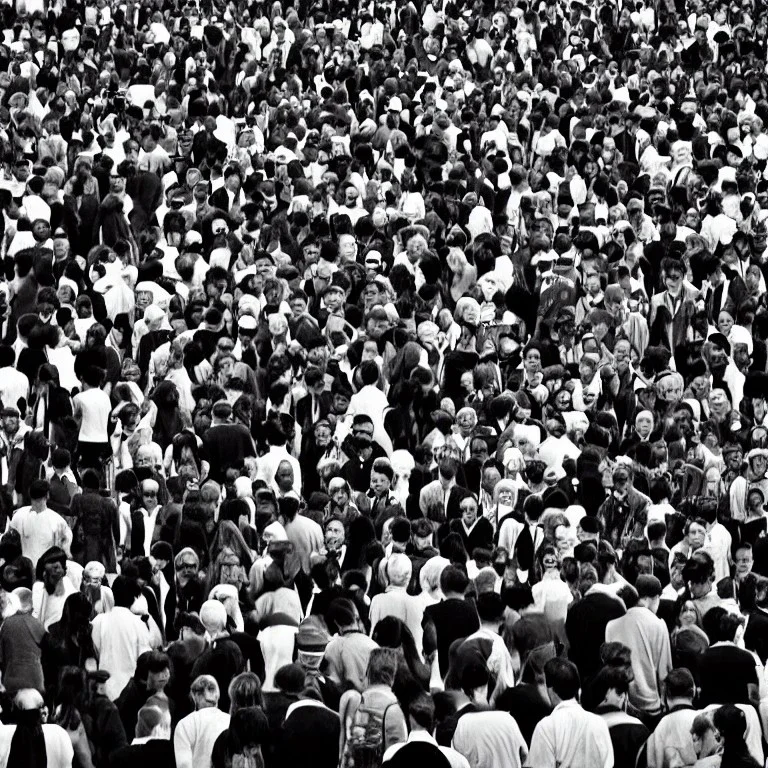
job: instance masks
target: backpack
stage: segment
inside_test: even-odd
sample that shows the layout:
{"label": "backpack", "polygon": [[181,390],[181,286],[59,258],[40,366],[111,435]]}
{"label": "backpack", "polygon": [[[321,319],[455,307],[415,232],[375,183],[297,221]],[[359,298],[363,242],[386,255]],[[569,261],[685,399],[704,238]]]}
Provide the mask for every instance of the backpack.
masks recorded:
{"label": "backpack", "polygon": [[349,736],[346,743],[343,764],[343,768],[380,768],[385,750],[385,721],[388,710],[397,702],[390,703],[382,710],[366,705],[365,694],[363,693],[359,704],[354,714]]}

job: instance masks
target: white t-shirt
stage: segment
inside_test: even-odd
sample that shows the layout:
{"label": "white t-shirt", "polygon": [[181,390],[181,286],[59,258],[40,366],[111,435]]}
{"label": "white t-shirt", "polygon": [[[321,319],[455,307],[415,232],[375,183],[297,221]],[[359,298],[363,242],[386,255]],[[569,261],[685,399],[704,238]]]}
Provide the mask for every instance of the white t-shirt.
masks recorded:
{"label": "white t-shirt", "polygon": [[74,401],[76,409],[81,413],[82,419],[78,438],[80,442],[97,443],[105,443],[109,441],[108,429],[109,417],[111,410],[111,404],[109,396],[101,389],[94,388],[82,392],[75,396]]}

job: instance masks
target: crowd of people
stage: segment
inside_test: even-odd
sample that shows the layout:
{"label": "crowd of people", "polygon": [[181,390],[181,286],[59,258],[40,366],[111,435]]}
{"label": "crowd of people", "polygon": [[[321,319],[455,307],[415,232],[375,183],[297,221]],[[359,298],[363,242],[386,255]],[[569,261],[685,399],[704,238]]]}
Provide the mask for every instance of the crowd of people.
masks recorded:
{"label": "crowd of people", "polygon": [[270,768],[311,765],[321,768],[754,768],[765,765],[768,725],[768,13],[758,0],[590,3],[579,0],[413,0],[249,3],[218,0],[13,0],[0,8],[0,323],[0,768]]}

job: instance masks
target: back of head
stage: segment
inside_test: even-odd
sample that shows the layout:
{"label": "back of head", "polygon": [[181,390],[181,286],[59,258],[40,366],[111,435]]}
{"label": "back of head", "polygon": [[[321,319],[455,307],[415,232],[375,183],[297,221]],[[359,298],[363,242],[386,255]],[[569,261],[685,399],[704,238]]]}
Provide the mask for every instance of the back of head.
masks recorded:
{"label": "back of head", "polygon": [[167,716],[158,706],[143,706],[138,713],[135,733],[137,738],[147,738],[156,735],[158,729],[162,727],[164,721]]}
{"label": "back of head", "polygon": [[387,560],[386,571],[389,582],[392,586],[403,587],[407,586],[410,580],[412,572],[412,564],[410,558],[404,554],[395,553]]}
{"label": "back of head", "polygon": [[261,707],[263,704],[263,700],[260,680],[253,672],[243,672],[235,677],[229,684],[228,693],[230,700],[230,713],[234,713],[240,709],[251,707]]}
{"label": "back of head", "polygon": [[217,600],[206,600],[203,604],[200,610],[200,619],[207,632],[212,635],[221,632],[226,628],[227,616],[226,610],[223,604]]}
{"label": "back of head", "polygon": [[668,699],[678,698],[693,699],[695,692],[695,682],[691,672],[686,668],[682,667],[671,670],[664,682],[665,693]]}
{"label": "back of head", "polygon": [[33,606],[32,603],[32,591],[25,587],[19,587],[14,589],[12,593],[17,599],[19,603],[19,613],[24,614],[32,613]]}
{"label": "back of head", "polygon": [[728,704],[718,708],[713,715],[713,722],[722,737],[724,744],[726,750],[744,745],[744,737],[746,732],[747,726],[746,716],[742,710],[733,704]]}
{"label": "back of head", "polygon": [[554,658],[547,662],[544,669],[547,687],[550,689],[563,701],[571,700],[577,697],[580,687],[580,679],[577,667],[571,662],[561,658]]}
{"label": "back of head", "polygon": [[366,673],[367,686],[380,685],[386,685],[390,687],[394,684],[398,663],[398,655],[396,650],[388,648],[376,648],[371,651],[368,663]]}
{"label": "back of head", "polygon": [[440,587],[444,594],[453,593],[463,595],[469,585],[469,581],[465,572],[461,569],[455,566],[447,566],[443,571],[440,578]]}

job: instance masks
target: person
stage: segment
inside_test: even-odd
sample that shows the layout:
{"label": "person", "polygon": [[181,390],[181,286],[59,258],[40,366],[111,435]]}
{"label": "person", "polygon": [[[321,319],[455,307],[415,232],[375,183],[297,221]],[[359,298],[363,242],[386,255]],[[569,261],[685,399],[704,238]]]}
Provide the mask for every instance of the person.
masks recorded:
{"label": "person", "polygon": [[201,675],[193,681],[190,687],[190,694],[194,703],[195,711],[180,720],[176,727],[173,739],[175,760],[177,768],[195,768],[200,765],[209,768],[211,763],[213,747],[219,735],[229,727],[230,715],[220,710],[217,705],[220,697],[218,683],[211,675]]}
{"label": "person", "polygon": [[602,718],[582,709],[577,699],[580,686],[578,671],[573,663],[560,659],[551,659],[545,666],[546,683],[554,708],[552,714],[541,720],[534,731],[526,764],[529,768],[537,766],[584,766],[589,765],[609,767],[615,763],[609,728]]}
{"label": "person", "polygon": [[630,684],[629,677],[625,670],[615,667],[603,667],[593,682],[593,692],[596,700],[600,702],[595,710],[608,724],[616,764],[636,764],[638,754],[649,737],[649,729],[637,718],[627,714],[626,709],[628,703]]}
{"label": "person", "polygon": [[732,765],[741,768],[754,768],[760,764],[750,753],[745,742],[745,734],[747,727],[745,714],[733,704],[727,704],[715,710],[712,718],[714,727],[719,734],[722,744],[721,760],[720,765]]}
{"label": "person", "polygon": [[663,716],[647,741],[645,758],[649,768],[660,768],[676,759],[684,765],[693,764],[698,757],[692,738],[694,720],[700,716],[693,706],[696,689],[693,677],[686,668],[672,669],[665,679],[663,689],[667,713]]}
{"label": "person", "polygon": [[351,599],[341,597],[334,600],[329,607],[328,617],[338,628],[338,634],[331,638],[324,651],[323,663],[329,678],[344,688],[350,686],[359,692],[363,690],[365,673],[369,663],[371,652],[379,646],[362,631],[360,620],[356,605]]}
{"label": "person", "polygon": [[42,695],[45,691],[42,661],[43,648],[46,641],[46,631],[42,623],[32,615],[32,591],[24,587],[20,587],[12,592],[18,601],[18,612],[8,617],[0,624],[0,670],[4,687],[10,696],[23,689],[38,690]]}
{"label": "person", "polygon": [[424,640],[425,650],[429,648],[428,652],[436,651],[441,676],[448,672],[449,652],[450,646],[455,640],[467,637],[480,628],[480,622],[475,607],[463,597],[469,585],[469,581],[464,571],[454,566],[447,566],[440,575],[440,586],[444,599],[435,605],[429,606],[424,610]]}
{"label": "person", "polygon": [[0,725],[0,766],[7,767],[26,764],[51,766],[53,768],[71,768],[74,752],[72,744],[66,731],[58,725],[46,722],[46,715],[43,697],[39,691],[32,689],[21,689],[16,694],[13,700],[15,723]]}
{"label": "person", "polygon": [[33,616],[41,621],[42,625],[47,629],[62,618],[64,607],[69,596],[77,590],[73,582],[74,574],[70,575],[70,569],[74,571],[74,564],[68,560],[65,552],[60,547],[54,546],[43,552],[38,560],[35,572],[35,581],[32,587],[32,596]]}
{"label": "person", "polygon": [[276,758],[288,765],[302,764],[302,759],[311,761],[322,768],[335,768],[339,763],[340,723],[338,712],[315,698],[315,690],[306,686],[296,702],[289,704],[280,728],[279,742],[275,749]]}
{"label": "person", "polygon": [[107,695],[113,701],[117,698],[136,670],[137,661],[141,654],[150,650],[149,632],[145,623],[130,610],[139,594],[138,585],[123,576],[118,576],[113,583],[112,589],[116,604],[111,612],[96,616],[92,623],[92,639],[94,648],[98,656],[99,668],[110,672],[110,677],[105,686]]}
{"label": "person", "polygon": [[759,696],[754,659],[752,655],[735,644],[736,636],[744,620],[719,607],[710,610],[704,617],[705,624],[704,628],[708,635],[711,643],[699,661],[700,696],[703,704],[745,704],[759,702]]}
{"label": "person", "polygon": [[42,554],[52,547],[59,547],[69,554],[72,541],[72,531],[62,516],[48,508],[49,483],[44,480],[34,480],[30,486],[29,491],[31,503],[29,507],[22,507],[17,510],[10,522],[10,527],[19,532],[22,544],[22,554],[36,566]]}
{"label": "person", "polygon": [[175,760],[172,743],[170,739],[171,731],[171,719],[169,711],[160,707],[155,702],[145,706],[139,711],[135,737],[129,746],[123,747],[114,751],[110,757],[110,765],[116,768],[127,768],[132,765],[140,764],[151,766],[173,765]]}
{"label": "person", "polygon": [[[216,600],[208,600],[201,606],[200,619],[210,640],[206,649],[194,663],[191,674],[193,680],[202,675],[209,675],[216,679],[220,691],[233,678],[245,670],[245,660],[239,646],[230,638],[230,634],[227,630],[227,613],[222,603]],[[218,704],[219,710],[226,711],[230,703],[227,695],[221,695]]]}
{"label": "person", "polygon": [[661,584],[656,577],[644,574],[637,577],[636,586],[638,598],[636,606],[628,609],[625,616],[613,620],[606,625],[605,638],[607,642],[619,642],[631,649],[632,667],[634,678],[629,687],[630,702],[648,719],[657,718],[661,713],[661,685],[672,667],[671,648],[667,628],[663,621],[656,616],[662,590]]}
{"label": "person", "polygon": [[695,764],[704,767],[708,765],[718,766],[721,764],[722,738],[719,732],[715,727],[710,713],[699,713],[694,719],[690,731],[697,760]]}
{"label": "person", "polygon": [[[365,674],[364,686],[361,693],[353,689],[347,691],[342,695],[339,707],[341,726],[340,752],[342,761],[346,764],[347,760],[354,760],[358,749],[364,750],[370,747],[364,742],[367,738],[368,721],[375,717],[379,724],[376,732],[379,743],[371,746],[385,754],[387,749],[394,744],[407,741],[407,723],[403,712],[392,690],[397,668],[397,655],[393,649],[383,648],[375,648],[371,652]],[[373,727],[370,736],[374,737]],[[363,740],[358,746],[358,740]]]}
{"label": "person", "polygon": [[415,764],[414,760],[420,765],[445,765],[445,761],[453,768],[467,768],[469,763],[466,757],[458,751],[449,747],[440,747],[433,738],[435,702],[426,694],[421,694],[411,701],[408,708],[409,726],[409,733],[407,742],[394,744],[387,749],[383,756],[382,764],[397,765]]}

